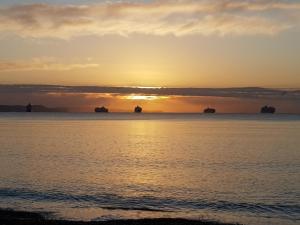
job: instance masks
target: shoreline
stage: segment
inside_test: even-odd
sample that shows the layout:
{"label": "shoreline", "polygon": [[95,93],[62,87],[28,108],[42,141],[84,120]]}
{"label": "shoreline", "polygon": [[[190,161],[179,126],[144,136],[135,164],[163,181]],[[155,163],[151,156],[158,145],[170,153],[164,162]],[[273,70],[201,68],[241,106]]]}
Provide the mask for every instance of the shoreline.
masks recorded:
{"label": "shoreline", "polygon": [[0,209],[0,225],[11,225],[9,224],[16,225],[241,225],[237,223],[225,223],[213,221],[199,220],[195,220],[179,218],[170,218],[136,219],[106,220],[108,221],[77,221],[65,220],[47,219],[47,213],[33,212],[21,211],[17,211],[9,209]]}

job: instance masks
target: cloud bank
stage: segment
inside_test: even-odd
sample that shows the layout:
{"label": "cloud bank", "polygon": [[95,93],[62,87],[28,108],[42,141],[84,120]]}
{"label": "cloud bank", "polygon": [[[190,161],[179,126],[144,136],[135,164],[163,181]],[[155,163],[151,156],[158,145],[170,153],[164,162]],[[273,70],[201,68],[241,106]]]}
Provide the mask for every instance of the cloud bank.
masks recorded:
{"label": "cloud bank", "polygon": [[23,37],[40,38],[59,38],[68,39],[76,36],[89,35],[120,35],[127,36],[132,34],[167,35],[183,36],[188,35],[274,35],[286,30],[299,26],[300,3],[296,1],[258,0],[246,0],[242,1],[230,0],[158,0],[147,2],[108,2],[100,4],[80,5],[26,4],[28,5],[17,5],[0,8],[0,32],[5,33],[12,33]]}
{"label": "cloud bank", "polygon": [[29,94],[27,93],[44,94],[113,94],[114,96],[135,94],[144,95],[173,96],[206,97],[220,97],[243,98],[266,99],[298,100],[300,100],[300,90],[287,90],[263,88],[256,87],[226,88],[152,88],[130,87],[112,87],[90,86],[71,86],[49,85],[0,85],[0,93]]}

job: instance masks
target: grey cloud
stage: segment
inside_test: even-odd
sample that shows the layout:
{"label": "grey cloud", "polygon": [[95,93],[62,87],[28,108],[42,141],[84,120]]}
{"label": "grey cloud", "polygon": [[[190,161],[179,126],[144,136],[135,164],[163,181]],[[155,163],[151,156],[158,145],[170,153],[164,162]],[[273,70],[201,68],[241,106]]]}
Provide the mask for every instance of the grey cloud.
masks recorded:
{"label": "grey cloud", "polygon": [[110,87],[88,86],[70,86],[48,85],[0,85],[0,93],[50,93],[87,93],[102,94],[107,93],[121,95],[135,94],[152,95],[177,96],[201,96],[222,97],[245,98],[263,99],[264,98],[275,99],[279,99],[300,100],[300,90],[292,90],[272,89],[255,87],[235,88],[149,88],[127,87]]}

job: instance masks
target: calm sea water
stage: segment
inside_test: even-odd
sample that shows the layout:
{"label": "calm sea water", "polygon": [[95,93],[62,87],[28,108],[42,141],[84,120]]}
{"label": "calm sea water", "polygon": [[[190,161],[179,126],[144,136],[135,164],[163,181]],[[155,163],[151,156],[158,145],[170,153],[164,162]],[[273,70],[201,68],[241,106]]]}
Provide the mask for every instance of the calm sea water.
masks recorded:
{"label": "calm sea water", "polygon": [[7,208],[51,212],[58,218],[78,220],[102,220],[120,218],[166,217],[201,218],[243,223],[251,225],[263,224],[294,225],[300,223],[300,115],[208,115],[186,114],[97,114],[63,113],[59,114],[35,113],[0,113],[0,208]]}

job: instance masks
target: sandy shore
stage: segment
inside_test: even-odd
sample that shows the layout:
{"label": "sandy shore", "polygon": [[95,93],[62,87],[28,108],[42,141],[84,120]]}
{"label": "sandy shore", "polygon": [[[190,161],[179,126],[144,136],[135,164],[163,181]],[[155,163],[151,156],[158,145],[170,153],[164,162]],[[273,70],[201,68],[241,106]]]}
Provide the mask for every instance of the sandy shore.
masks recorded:
{"label": "sandy shore", "polygon": [[92,222],[71,221],[59,220],[50,220],[45,218],[48,216],[39,213],[31,212],[18,211],[6,210],[0,209],[0,225],[14,225],[12,224],[19,225],[234,225],[232,224],[223,223],[208,221],[193,220],[179,219],[168,219],[164,218],[152,219],[124,220],[120,220]]}

